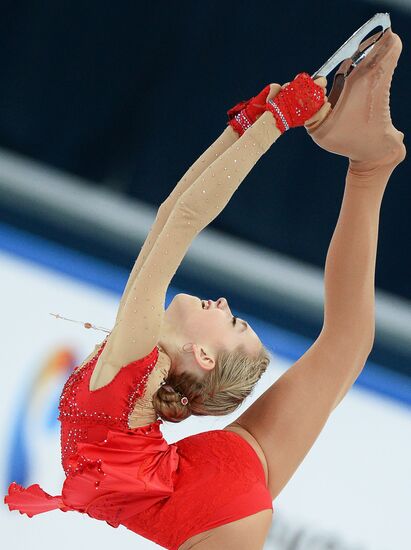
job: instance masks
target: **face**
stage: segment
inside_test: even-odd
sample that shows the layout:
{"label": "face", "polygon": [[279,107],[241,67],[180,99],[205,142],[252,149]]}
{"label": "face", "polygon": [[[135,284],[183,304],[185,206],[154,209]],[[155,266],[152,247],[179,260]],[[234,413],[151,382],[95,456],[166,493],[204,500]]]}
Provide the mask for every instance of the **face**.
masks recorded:
{"label": "face", "polygon": [[207,357],[213,359],[219,350],[224,349],[230,351],[241,345],[245,348],[245,352],[255,356],[260,351],[262,344],[259,338],[252,328],[243,320],[239,318],[235,319],[225,298],[220,298],[215,301],[202,299],[186,294],[178,294],[174,298],[165,312],[164,321],[165,333],[172,330],[174,338],[180,346],[191,343],[195,344],[195,351],[199,365],[205,368],[213,366],[212,362],[207,361]]}

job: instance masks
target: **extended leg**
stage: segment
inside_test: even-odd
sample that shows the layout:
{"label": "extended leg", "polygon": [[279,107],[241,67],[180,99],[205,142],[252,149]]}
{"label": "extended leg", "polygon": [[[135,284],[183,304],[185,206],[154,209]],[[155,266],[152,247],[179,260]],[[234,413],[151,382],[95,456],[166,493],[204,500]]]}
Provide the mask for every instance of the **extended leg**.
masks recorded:
{"label": "extended leg", "polygon": [[[402,140],[403,135],[392,126],[388,102],[392,73],[399,54],[398,38],[393,38],[395,48],[377,64],[362,67],[363,73],[357,73],[355,82],[359,89],[352,86],[350,97],[346,94],[346,102],[315,129],[316,142],[324,148],[350,157],[344,194],[339,217],[328,251],[325,268],[325,289],[324,322],[320,335],[306,353],[238,418],[236,424],[250,433],[257,440],[267,460],[271,495],[275,498],[293,475],[321,432],[329,416],[356,380],[364,366],[373,344],[375,325],[374,282],[380,208],[386,186],[393,169],[405,158],[406,150]],[[347,109],[356,106],[355,119],[358,126],[356,140],[352,139],[351,117],[347,115]],[[314,116],[308,124],[316,121]],[[375,108],[370,112],[370,103]]]}
{"label": "extended leg", "polygon": [[[397,159],[385,165],[375,163],[366,165],[363,163],[350,161],[347,173],[343,199],[339,217],[330,245],[325,264],[325,296],[323,333],[346,350],[354,352],[373,345],[375,326],[375,305],[374,286],[380,207],[388,181],[397,164],[404,159],[404,148],[399,146]],[[354,372],[355,379],[360,372]]]}
{"label": "extended leg", "polygon": [[366,170],[350,167],[347,174],[345,190],[340,213],[327,255],[325,270],[325,315],[323,329],[315,342],[297,362],[293,365],[240,416],[235,423],[249,432],[257,440],[266,458],[269,475],[269,488],[274,499],[291,478],[318,437],[331,413],[360,374],[372,347],[374,335],[374,279],[380,207],[386,185],[395,165],[391,164]]}

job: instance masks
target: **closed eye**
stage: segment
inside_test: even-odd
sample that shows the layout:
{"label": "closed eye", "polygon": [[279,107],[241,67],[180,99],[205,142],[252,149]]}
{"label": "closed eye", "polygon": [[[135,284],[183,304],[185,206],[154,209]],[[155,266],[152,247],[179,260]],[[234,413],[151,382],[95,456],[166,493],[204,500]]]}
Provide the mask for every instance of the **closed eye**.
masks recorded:
{"label": "closed eye", "polygon": [[[245,321],[241,321],[241,322],[244,326],[244,328],[239,332],[242,332],[246,330],[247,330],[248,326],[246,322]],[[234,327],[235,325],[236,327],[237,319],[238,319],[237,317],[233,317],[232,323]]]}

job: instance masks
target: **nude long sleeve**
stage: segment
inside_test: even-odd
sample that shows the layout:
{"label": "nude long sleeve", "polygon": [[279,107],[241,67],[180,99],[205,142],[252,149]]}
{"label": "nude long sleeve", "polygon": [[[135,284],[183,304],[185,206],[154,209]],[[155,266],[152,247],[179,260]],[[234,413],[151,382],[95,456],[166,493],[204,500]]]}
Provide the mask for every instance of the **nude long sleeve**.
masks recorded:
{"label": "nude long sleeve", "polygon": [[265,112],[243,135],[215,160],[185,192],[180,198],[175,206],[188,222],[182,225],[182,230],[185,226],[189,231],[195,228],[197,232],[206,227],[223,210],[238,187],[256,163],[278,138],[281,134],[271,113]]}
{"label": "nude long sleeve", "polygon": [[131,287],[157,239],[177,201],[181,196],[196,180],[204,171],[207,167],[211,164],[235,142],[237,141],[239,136],[231,126],[227,126],[220,136],[205,150],[192,166],[187,169],[165,201],[161,204],[158,210],[153,224],[143,244],[129,276],[120,302],[119,311],[126,300]]}
{"label": "nude long sleeve", "polygon": [[108,343],[98,361],[111,363],[103,382],[107,382],[118,368],[150,353],[160,336],[163,317],[166,293],[169,285],[196,235],[210,223],[225,207],[236,190],[256,163],[281,134],[270,112],[265,112],[244,134],[213,162],[181,196],[175,205],[132,286],[126,300],[118,314],[116,324],[110,335]]}
{"label": "nude long sleeve", "polygon": [[231,126],[227,126],[221,134],[201,155],[186,171],[167,198],[162,204],[163,209],[170,213],[177,201],[185,191],[191,187],[191,186],[216,159],[221,155],[240,138]]}

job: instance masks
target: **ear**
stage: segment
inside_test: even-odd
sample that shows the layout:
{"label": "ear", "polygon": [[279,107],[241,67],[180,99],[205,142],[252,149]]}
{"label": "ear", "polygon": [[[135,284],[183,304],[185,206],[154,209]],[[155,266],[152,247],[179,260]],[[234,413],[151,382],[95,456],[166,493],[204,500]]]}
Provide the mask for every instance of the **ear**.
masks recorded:
{"label": "ear", "polygon": [[213,357],[207,354],[203,346],[196,344],[192,344],[192,349],[195,360],[199,367],[206,371],[212,370],[215,366],[215,361]]}

